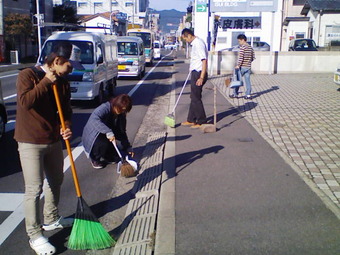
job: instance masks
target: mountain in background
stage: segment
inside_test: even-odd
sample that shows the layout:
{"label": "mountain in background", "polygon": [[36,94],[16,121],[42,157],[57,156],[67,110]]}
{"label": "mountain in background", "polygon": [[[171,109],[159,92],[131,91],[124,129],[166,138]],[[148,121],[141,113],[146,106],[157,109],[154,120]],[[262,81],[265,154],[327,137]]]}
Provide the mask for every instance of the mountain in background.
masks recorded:
{"label": "mountain in background", "polygon": [[161,30],[163,34],[170,33],[171,30],[177,30],[182,18],[186,13],[185,12],[181,12],[174,9],[170,10],[166,10],[158,11],[155,10],[151,13],[155,13],[160,14],[160,30]]}

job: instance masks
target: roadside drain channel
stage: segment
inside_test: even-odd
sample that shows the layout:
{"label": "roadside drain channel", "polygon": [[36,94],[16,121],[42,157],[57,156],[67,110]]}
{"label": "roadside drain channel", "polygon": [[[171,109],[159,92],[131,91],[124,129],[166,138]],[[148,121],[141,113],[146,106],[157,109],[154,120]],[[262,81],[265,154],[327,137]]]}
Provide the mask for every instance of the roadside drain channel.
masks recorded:
{"label": "roadside drain channel", "polygon": [[133,192],[136,197],[129,202],[122,227],[122,233],[120,236],[114,249],[113,255],[151,255],[153,251],[154,247],[157,214],[159,203],[159,195],[162,178],[163,161],[166,132],[156,132],[149,135],[140,165],[140,170],[133,188]]}

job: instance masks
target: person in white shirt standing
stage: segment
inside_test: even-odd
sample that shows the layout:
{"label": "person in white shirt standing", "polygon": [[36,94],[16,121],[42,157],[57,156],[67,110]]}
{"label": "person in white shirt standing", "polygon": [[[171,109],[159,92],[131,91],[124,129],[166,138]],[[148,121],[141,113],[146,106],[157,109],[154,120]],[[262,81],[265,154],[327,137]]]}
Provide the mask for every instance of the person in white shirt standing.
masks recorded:
{"label": "person in white shirt standing", "polygon": [[198,37],[194,35],[193,31],[187,28],[182,30],[182,37],[186,42],[191,44],[192,48],[191,53],[190,69],[191,75],[191,91],[190,95],[191,101],[188,114],[187,121],[182,123],[183,126],[189,126],[192,128],[199,128],[202,124],[206,123],[206,116],[205,111],[202,100],[202,92],[203,86],[207,80],[207,63],[208,53],[207,48],[204,41]]}

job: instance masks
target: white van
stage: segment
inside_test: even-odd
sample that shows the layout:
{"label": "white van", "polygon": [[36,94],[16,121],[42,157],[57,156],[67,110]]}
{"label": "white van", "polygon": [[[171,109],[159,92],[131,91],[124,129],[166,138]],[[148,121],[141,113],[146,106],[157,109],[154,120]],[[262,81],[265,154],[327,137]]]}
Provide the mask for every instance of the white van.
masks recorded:
{"label": "white van", "polygon": [[143,41],[140,37],[130,36],[122,36],[117,38],[118,52],[118,77],[125,76],[135,76],[141,78],[144,76],[145,72],[146,61],[145,56],[145,51]]}
{"label": "white van", "polygon": [[161,57],[161,46],[160,41],[154,41],[154,59],[160,59]]}
{"label": "white van", "polygon": [[85,70],[77,70],[73,69],[73,72],[69,74],[67,78],[70,82],[71,90],[71,100],[92,100],[96,99],[98,103],[102,103],[106,95],[113,95],[115,88],[117,85],[118,69],[117,46],[117,37],[114,35],[105,35],[100,33],[86,32],[56,32],[47,39],[43,46],[41,54],[38,59],[38,64],[43,64],[45,58],[60,41],[68,41],[80,49],[80,62],[83,66]]}

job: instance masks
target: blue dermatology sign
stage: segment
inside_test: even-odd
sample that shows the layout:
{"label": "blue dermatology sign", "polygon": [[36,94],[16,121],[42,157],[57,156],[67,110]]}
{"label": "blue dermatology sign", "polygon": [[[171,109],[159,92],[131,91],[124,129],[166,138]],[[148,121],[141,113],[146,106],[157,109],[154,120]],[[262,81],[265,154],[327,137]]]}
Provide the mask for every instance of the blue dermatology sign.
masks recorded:
{"label": "blue dermatology sign", "polygon": [[274,12],[278,10],[278,0],[210,0],[210,12]]}

